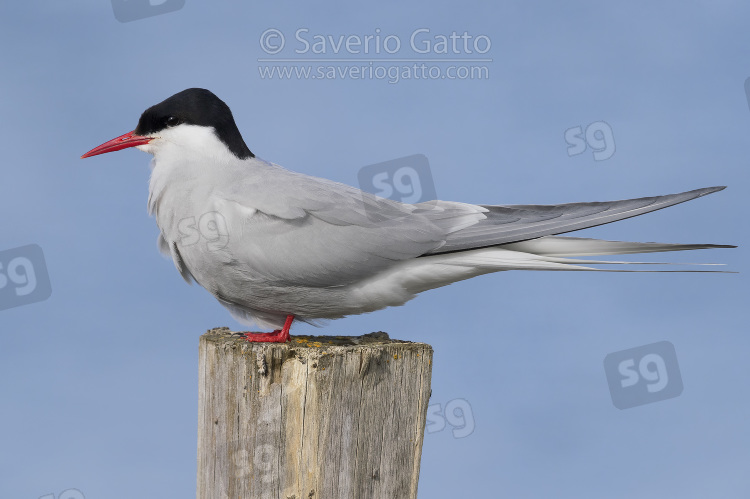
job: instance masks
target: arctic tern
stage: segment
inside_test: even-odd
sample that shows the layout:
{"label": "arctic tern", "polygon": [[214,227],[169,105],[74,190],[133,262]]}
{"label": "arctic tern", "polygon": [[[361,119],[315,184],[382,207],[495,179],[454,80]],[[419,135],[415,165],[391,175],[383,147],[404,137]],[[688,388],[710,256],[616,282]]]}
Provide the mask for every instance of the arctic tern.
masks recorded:
{"label": "arctic tern", "polygon": [[148,207],[160,230],[158,248],[170,257],[186,282],[197,281],[240,321],[278,329],[271,333],[246,334],[248,341],[287,342],[293,319],[315,324],[316,319],[335,319],[402,305],[419,293],[484,274],[508,270],[606,270],[585,265],[638,263],[577,259],[573,257],[736,247],[728,245],[624,242],[557,236],[568,232],[629,218],[690,200],[724,189],[714,186],[676,194],[606,202],[590,202],[553,205],[477,205],[445,201],[406,204],[376,196],[347,185],[293,172],[256,157],[244,142],[228,106],[207,89],[188,88],[145,110],[134,130],[86,152],[82,158],[133,147],[152,154]]}

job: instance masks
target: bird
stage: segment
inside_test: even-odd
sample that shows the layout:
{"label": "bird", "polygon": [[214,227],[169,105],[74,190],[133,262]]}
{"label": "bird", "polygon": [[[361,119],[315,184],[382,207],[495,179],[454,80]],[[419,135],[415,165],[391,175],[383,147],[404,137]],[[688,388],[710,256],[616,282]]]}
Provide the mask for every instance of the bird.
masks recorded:
{"label": "bird", "polygon": [[480,205],[439,200],[410,204],[376,196],[345,184],[294,172],[255,156],[247,146],[227,104],[209,90],[190,87],[143,111],[136,128],[85,153],[82,159],[131,147],[152,154],[148,209],[159,227],[158,249],[170,258],[186,282],[194,281],[211,293],[240,323],[275,329],[269,333],[245,333],[247,341],[287,343],[293,320],[313,324],[405,304],[419,293],[480,275],[510,270],[630,271],[592,267],[588,265],[644,263],[583,259],[579,257],[737,247],[732,245],[623,242],[565,236],[561,234],[626,219],[721,191],[725,186],[702,188],[681,193],[605,202],[584,202],[549,205]]}

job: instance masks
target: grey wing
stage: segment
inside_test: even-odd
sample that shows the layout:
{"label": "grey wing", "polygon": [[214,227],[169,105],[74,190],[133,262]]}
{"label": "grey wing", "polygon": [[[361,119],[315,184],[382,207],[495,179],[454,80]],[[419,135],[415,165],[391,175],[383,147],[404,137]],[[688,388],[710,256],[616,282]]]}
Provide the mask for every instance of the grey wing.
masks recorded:
{"label": "grey wing", "polygon": [[[244,275],[244,279],[258,279],[290,286],[337,286],[346,285],[374,275],[400,261],[418,257],[443,245],[448,234],[470,226],[485,218],[486,209],[472,205],[439,201],[429,207],[405,204],[371,195],[350,186],[287,171],[270,164],[257,163],[255,169],[222,193],[221,200],[209,209],[222,213],[228,224],[228,245],[212,255],[213,260],[223,258],[224,268]],[[192,248],[185,248],[183,254],[193,275],[200,274],[199,282],[211,278],[190,264]]]}
{"label": "grey wing", "polygon": [[238,206],[250,209],[254,215],[228,217],[235,220],[243,219],[247,222],[234,230],[243,237],[230,237],[230,247],[234,262],[251,262],[256,276],[294,285],[330,286],[347,284],[375,274],[399,261],[422,256],[504,244],[554,235],[625,219],[700,197],[724,189],[720,187],[705,188],[678,194],[617,201],[542,205],[483,206],[441,201],[433,201],[411,205],[375,197],[350,186],[285,170],[269,163],[258,161],[249,175],[245,170],[227,198]]}
{"label": "grey wing", "polygon": [[[337,286],[346,285],[374,275],[398,262],[418,257],[444,244],[446,235],[454,227],[458,229],[477,222],[483,215],[479,209],[470,210],[454,207],[448,202],[445,207],[438,210],[441,216],[432,220],[419,210],[396,217],[383,219],[376,223],[367,217],[341,208],[315,209],[298,218],[290,220],[271,216],[259,211],[250,216],[240,217],[224,211],[226,217],[230,221],[228,245],[212,257],[217,259],[220,253],[226,253],[228,265],[237,272],[247,272],[248,278],[267,280],[291,286]],[[435,217],[435,210],[429,213]]]}
{"label": "grey wing", "polygon": [[458,231],[449,235],[444,245],[426,253],[427,255],[499,245],[565,233],[621,220],[664,208],[716,192],[726,188],[721,186],[698,189],[682,193],[607,202],[590,202],[553,205],[481,205],[489,211],[484,214],[487,218],[467,228]]}

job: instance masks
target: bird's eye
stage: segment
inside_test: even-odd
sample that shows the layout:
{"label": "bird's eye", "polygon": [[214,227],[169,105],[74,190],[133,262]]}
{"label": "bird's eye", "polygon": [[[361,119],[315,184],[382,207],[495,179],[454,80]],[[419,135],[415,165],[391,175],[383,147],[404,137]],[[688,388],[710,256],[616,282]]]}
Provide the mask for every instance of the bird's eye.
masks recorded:
{"label": "bird's eye", "polygon": [[182,122],[179,118],[173,116],[169,116],[166,120],[166,125],[169,127],[173,127],[178,125]]}

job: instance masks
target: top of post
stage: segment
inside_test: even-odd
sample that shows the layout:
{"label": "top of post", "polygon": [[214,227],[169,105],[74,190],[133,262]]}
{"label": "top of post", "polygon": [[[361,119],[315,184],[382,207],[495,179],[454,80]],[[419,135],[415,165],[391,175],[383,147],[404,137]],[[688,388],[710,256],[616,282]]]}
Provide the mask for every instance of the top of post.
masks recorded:
{"label": "top of post", "polygon": [[246,341],[242,336],[246,333],[235,332],[226,327],[220,327],[209,330],[201,336],[201,341],[209,342],[226,346],[242,347],[254,345],[268,347],[276,347],[296,349],[305,348],[324,350],[334,348],[338,349],[342,347],[346,349],[362,347],[395,346],[412,346],[420,348],[431,348],[430,344],[392,339],[384,332],[375,332],[359,336],[322,336],[292,335],[288,343],[253,343]]}

